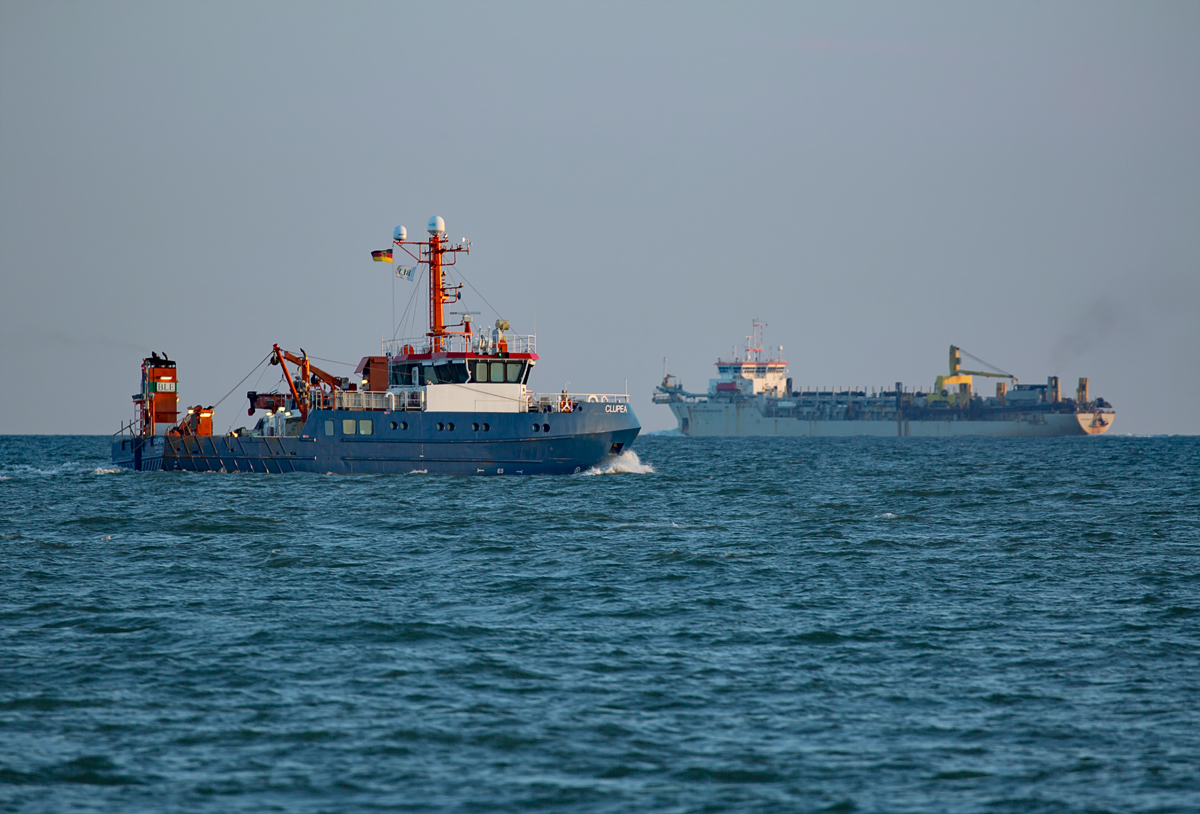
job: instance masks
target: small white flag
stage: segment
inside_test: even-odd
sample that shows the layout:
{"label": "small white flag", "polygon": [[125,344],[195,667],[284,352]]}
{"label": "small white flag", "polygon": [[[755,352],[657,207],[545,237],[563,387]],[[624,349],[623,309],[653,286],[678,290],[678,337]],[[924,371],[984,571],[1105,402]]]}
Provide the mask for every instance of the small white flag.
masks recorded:
{"label": "small white flag", "polygon": [[406,281],[411,281],[414,279],[415,271],[415,267],[407,267],[396,265],[395,268],[395,273],[397,277]]}

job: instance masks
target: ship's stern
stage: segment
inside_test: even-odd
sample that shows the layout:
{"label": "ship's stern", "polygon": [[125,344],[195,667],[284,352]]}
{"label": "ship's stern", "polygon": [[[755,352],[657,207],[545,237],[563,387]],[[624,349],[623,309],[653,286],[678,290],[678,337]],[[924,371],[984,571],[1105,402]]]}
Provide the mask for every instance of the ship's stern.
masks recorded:
{"label": "ship's stern", "polygon": [[1075,417],[1083,433],[1089,435],[1098,435],[1107,432],[1115,419],[1115,411],[1098,409],[1092,412],[1077,412]]}
{"label": "ship's stern", "polygon": [[163,468],[164,455],[166,448],[164,436],[149,436],[149,437],[125,435],[114,437],[111,445],[112,461],[114,465],[137,471],[157,471]]}

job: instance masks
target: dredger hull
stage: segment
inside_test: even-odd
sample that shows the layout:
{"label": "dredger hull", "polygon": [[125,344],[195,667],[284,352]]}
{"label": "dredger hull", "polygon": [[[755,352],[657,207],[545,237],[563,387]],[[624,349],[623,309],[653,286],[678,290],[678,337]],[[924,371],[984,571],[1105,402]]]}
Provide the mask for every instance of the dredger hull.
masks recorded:
{"label": "dredger hull", "polygon": [[1000,420],[971,418],[959,413],[943,419],[909,419],[885,420],[863,419],[806,419],[784,416],[765,416],[755,403],[674,402],[669,405],[678,420],[681,433],[691,437],[753,437],[757,436],[826,437],[874,436],[879,437],[1058,437],[1102,434],[1110,428],[1116,415],[1112,411],[1073,413],[1038,412],[1012,413]]}

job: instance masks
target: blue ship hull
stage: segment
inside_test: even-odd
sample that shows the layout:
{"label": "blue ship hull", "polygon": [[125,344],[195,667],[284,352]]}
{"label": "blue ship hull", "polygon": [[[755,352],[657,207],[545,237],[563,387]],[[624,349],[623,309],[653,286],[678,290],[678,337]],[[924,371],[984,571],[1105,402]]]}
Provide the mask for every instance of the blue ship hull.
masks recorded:
{"label": "blue ship hull", "polygon": [[[299,472],[332,473],[428,473],[507,475],[568,474],[585,470],[631,446],[641,427],[629,406],[584,402],[575,412],[559,413],[394,412],[337,410],[311,411],[298,436],[168,436],[115,438],[112,445],[113,464],[140,471],[192,471],[278,473]],[[343,433],[346,420],[372,420],[371,434]]]}

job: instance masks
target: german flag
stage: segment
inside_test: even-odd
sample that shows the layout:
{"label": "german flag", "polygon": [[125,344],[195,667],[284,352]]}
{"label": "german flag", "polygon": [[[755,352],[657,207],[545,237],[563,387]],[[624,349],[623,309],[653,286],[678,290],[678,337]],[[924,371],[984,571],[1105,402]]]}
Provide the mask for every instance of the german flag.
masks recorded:
{"label": "german flag", "polygon": [[378,261],[391,263],[393,259],[393,253],[391,249],[372,252],[372,257],[374,261]]}

